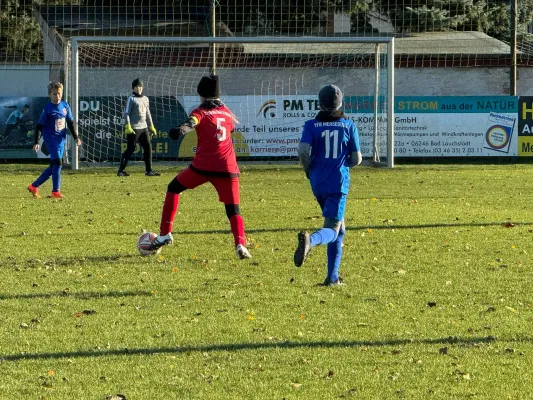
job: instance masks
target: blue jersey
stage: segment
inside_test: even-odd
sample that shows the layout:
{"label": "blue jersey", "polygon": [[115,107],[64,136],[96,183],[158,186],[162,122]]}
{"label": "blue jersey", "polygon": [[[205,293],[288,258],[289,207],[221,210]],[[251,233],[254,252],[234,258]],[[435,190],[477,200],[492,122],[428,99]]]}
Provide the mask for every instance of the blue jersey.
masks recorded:
{"label": "blue jersey", "polygon": [[55,137],[56,139],[65,138],[67,130],[66,123],[67,119],[72,122],[73,118],[70,107],[65,101],[61,101],[58,105],[50,102],[45,106],[38,122],[42,127],[43,139]]}
{"label": "blue jersey", "polygon": [[351,153],[360,151],[358,131],[352,120],[341,118],[325,121],[320,121],[316,119],[310,120],[305,123],[302,135],[301,142],[307,143],[311,145],[309,177],[314,196],[319,196],[336,193],[348,194],[350,184],[349,157]]}
{"label": "blue jersey", "polygon": [[10,114],[6,122],[7,125],[13,125],[18,123],[19,122],[18,120],[22,118],[23,114],[21,110],[19,109],[17,109]]}

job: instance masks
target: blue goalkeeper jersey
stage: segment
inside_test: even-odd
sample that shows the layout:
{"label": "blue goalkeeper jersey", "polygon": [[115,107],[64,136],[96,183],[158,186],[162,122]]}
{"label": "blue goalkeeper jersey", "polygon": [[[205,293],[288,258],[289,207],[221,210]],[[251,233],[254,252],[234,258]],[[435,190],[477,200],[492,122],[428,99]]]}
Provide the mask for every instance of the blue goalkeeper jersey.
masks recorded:
{"label": "blue goalkeeper jersey", "polygon": [[38,122],[42,127],[43,138],[48,139],[46,138],[56,137],[57,139],[66,137],[67,128],[66,123],[67,119],[72,122],[73,118],[70,107],[65,101],[61,101],[58,105],[50,102],[45,106]]}
{"label": "blue goalkeeper jersey", "polygon": [[21,110],[19,109],[17,109],[10,114],[6,122],[6,125],[13,125],[18,123],[20,119],[22,119],[23,114]]}
{"label": "blue goalkeeper jersey", "polygon": [[327,121],[320,121],[315,118],[306,122],[303,131],[301,141],[311,145],[309,177],[314,196],[319,196],[336,193],[348,194],[350,184],[349,157],[351,153],[360,151],[359,137],[357,128],[352,120],[343,118],[333,118]]}

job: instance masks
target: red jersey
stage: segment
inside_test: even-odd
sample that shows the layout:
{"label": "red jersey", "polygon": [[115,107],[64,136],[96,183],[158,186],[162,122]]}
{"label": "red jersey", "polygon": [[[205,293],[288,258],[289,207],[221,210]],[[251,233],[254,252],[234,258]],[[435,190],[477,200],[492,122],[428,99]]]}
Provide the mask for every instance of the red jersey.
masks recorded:
{"label": "red jersey", "polygon": [[193,110],[190,116],[197,120],[196,130],[198,141],[195,155],[192,162],[192,166],[199,170],[213,172],[225,172],[231,174],[239,174],[239,171],[231,137],[231,133],[234,129],[234,118],[231,112],[225,105],[219,107],[210,109],[200,108]]}

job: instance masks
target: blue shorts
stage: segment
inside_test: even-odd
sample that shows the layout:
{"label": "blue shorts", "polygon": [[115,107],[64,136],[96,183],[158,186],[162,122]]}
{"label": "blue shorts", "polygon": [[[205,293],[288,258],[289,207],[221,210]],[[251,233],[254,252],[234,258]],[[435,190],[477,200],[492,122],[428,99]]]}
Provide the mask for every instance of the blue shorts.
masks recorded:
{"label": "blue shorts", "polygon": [[316,197],[317,200],[322,210],[322,216],[325,218],[333,219],[337,221],[343,221],[345,212],[347,195],[342,193],[336,193]]}
{"label": "blue shorts", "polygon": [[50,156],[50,159],[62,159],[64,153],[65,147],[66,138],[64,136],[50,135],[52,136],[43,136],[43,141],[45,144]]}

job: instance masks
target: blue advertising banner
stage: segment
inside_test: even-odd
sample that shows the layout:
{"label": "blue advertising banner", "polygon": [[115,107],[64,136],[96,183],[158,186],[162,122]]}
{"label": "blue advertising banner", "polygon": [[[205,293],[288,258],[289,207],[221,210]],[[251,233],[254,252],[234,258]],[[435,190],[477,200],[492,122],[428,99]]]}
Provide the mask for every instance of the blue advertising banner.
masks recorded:
{"label": "blue advertising banner", "polygon": [[34,159],[40,157],[47,157],[46,149],[38,154],[35,153],[32,148],[34,140],[34,128],[40,116],[42,110],[49,100],[49,97],[0,97],[0,158],[5,159]]}
{"label": "blue advertising banner", "polygon": [[[124,132],[124,118],[123,113],[127,100],[127,96],[114,97],[110,96],[107,97],[80,97],[78,125],[79,131],[84,142],[80,152],[80,159],[91,161],[117,161],[126,148],[126,140]],[[168,135],[169,130],[182,124],[186,120],[187,115],[179,100],[174,96],[149,96],[151,117],[158,132],[152,138],[152,147],[153,159],[175,159],[178,153],[179,142],[171,140]],[[138,145],[132,159],[143,155]]]}
{"label": "blue advertising banner", "polygon": [[[79,103],[78,130],[83,142],[80,152],[80,158],[91,161],[118,161],[126,146],[126,139],[124,135],[124,123],[123,112],[128,96],[109,97],[81,97]],[[0,159],[32,159],[49,157],[45,145],[37,154],[32,150],[34,139],[34,129],[44,107],[49,101],[49,97],[0,97]],[[181,104],[175,96],[150,97],[150,110],[157,132],[152,138],[152,150],[154,159],[162,159],[177,158],[179,142],[170,140],[168,133],[170,128],[178,126],[186,120],[187,116]],[[142,157],[139,146],[131,159]]]}

